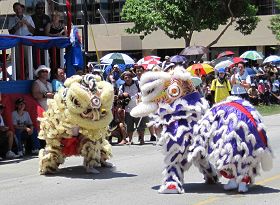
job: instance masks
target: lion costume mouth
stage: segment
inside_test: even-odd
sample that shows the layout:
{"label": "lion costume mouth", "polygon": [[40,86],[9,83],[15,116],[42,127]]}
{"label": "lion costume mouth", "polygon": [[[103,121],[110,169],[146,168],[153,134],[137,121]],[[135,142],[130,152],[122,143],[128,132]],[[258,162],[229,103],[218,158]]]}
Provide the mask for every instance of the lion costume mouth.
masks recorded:
{"label": "lion costume mouth", "polygon": [[89,108],[87,110],[80,114],[80,116],[84,119],[89,119],[95,121],[96,121],[100,120],[101,116],[100,114],[100,110],[99,109],[95,109]]}

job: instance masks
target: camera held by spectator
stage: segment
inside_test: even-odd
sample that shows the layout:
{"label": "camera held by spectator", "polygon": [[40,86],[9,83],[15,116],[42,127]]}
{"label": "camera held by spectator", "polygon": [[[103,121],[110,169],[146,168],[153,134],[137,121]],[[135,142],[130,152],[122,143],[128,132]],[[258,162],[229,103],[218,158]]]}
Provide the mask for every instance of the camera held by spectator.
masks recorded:
{"label": "camera held by spectator", "polygon": [[128,93],[124,93],[118,96],[117,104],[124,108],[124,107],[128,105],[131,99],[130,95]]}

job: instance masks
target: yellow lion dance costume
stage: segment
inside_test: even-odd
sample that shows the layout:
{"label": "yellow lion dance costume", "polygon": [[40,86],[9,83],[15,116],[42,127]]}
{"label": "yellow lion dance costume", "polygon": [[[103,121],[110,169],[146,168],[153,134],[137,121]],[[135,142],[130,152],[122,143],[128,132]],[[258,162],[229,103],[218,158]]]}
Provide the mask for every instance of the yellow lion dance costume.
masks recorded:
{"label": "yellow lion dance costume", "polygon": [[80,155],[84,157],[84,165],[88,173],[100,173],[94,167],[107,166],[113,165],[105,161],[111,157],[111,146],[106,139],[108,125],[112,119],[111,109],[114,95],[112,86],[109,82],[101,81],[101,77],[90,74],[82,76],[73,76],[65,81],[65,88],[60,89],[55,95],[53,99],[48,100],[48,110],[43,114],[43,118],[40,118],[40,127],[39,138],[46,141],[46,145],[45,149],[41,149],[39,153],[39,170],[40,174],[47,174],[54,173],[58,170],[58,166],[63,163],[66,157],[76,155]]}

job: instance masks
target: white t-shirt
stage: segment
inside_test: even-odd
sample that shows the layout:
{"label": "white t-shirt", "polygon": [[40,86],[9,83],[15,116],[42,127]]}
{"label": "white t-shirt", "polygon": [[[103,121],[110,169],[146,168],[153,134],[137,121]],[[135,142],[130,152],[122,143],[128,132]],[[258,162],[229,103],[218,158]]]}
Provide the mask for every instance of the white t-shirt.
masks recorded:
{"label": "white t-shirt", "polygon": [[32,125],[33,124],[30,117],[29,113],[26,111],[24,111],[22,116],[19,115],[17,111],[13,111],[12,114],[13,125],[24,126],[28,125]]}
{"label": "white t-shirt", "polygon": [[[33,35],[28,29],[26,25],[25,24],[17,30],[14,34],[14,35],[18,35],[23,36]],[[9,30],[13,28],[17,23],[19,21],[20,21],[19,17],[15,16],[9,19],[9,24],[8,28]],[[27,21],[31,26],[35,28],[35,25],[31,17],[32,16],[24,15],[23,14],[23,19]]]}
{"label": "white t-shirt", "polygon": [[5,126],[4,121],[2,116],[0,114],[0,126]]}
{"label": "white t-shirt", "polygon": [[242,94],[246,94],[247,93],[246,89],[242,86],[241,87],[240,83],[245,80],[247,82],[245,83],[251,84],[251,79],[249,75],[248,75],[246,71],[245,71],[242,76],[238,73],[237,73],[231,76],[231,81],[233,80],[233,76],[235,75],[236,83],[237,84],[233,84],[231,92],[231,94],[236,95]]}
{"label": "white t-shirt", "polygon": [[280,83],[278,82],[280,81],[276,80],[272,83],[272,92],[278,92]]}
{"label": "white t-shirt", "polygon": [[[129,94],[131,98],[131,99],[128,105],[126,106],[125,107],[125,112],[129,112],[129,114],[131,110],[135,107],[136,107],[137,103],[136,104],[137,97],[138,99],[139,90],[136,83],[134,81],[133,84],[129,86],[125,85],[126,84],[121,85],[119,91],[119,95],[123,94],[125,92]],[[121,87],[124,86],[124,88]]]}

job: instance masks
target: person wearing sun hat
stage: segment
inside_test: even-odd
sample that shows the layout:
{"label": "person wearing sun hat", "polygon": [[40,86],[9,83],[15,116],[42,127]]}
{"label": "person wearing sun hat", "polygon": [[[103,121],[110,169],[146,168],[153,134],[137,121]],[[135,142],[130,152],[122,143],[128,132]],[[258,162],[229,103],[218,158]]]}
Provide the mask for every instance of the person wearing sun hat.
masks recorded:
{"label": "person wearing sun hat", "polygon": [[229,81],[226,77],[226,72],[225,68],[219,68],[218,70],[218,74],[217,78],[212,81],[211,88],[210,87],[211,93],[212,95],[215,103],[217,103],[225,99],[229,96],[231,95],[231,86]]}
{"label": "person wearing sun hat", "polygon": [[38,79],[35,81],[34,82],[32,86],[32,95],[38,102],[45,111],[47,110],[47,99],[52,99],[54,95],[51,83],[49,82],[48,81],[50,69],[44,65],[40,65],[34,74]]}

